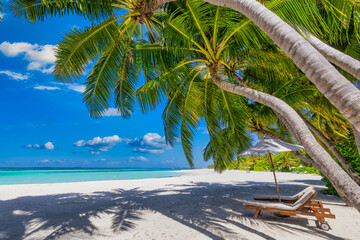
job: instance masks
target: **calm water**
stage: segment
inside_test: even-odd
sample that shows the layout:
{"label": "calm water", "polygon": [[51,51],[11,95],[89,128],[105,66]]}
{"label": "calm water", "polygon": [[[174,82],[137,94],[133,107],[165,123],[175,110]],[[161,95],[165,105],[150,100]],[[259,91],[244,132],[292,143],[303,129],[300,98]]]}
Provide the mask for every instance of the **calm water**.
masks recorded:
{"label": "calm water", "polygon": [[118,180],[142,179],[151,178],[160,178],[184,175],[184,173],[175,172],[182,169],[107,169],[0,169],[0,185],[25,184],[54,183],[76,182],[91,181]]}

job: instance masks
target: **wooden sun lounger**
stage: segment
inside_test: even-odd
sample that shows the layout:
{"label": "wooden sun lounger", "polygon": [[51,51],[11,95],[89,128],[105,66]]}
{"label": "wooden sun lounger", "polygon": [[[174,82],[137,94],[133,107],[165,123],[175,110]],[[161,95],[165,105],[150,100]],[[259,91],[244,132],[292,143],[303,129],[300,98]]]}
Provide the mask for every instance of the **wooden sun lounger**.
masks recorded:
{"label": "wooden sun lounger", "polygon": [[261,211],[267,211],[279,213],[283,215],[293,216],[296,215],[302,215],[315,216],[317,220],[317,223],[321,229],[325,230],[329,230],[331,228],[325,220],[325,218],[335,218],[335,215],[332,214],[328,208],[324,208],[322,202],[318,201],[312,200],[317,193],[315,189],[311,187],[304,190],[297,200],[285,198],[280,202],[274,199],[270,199],[270,201],[252,201],[244,203],[246,208],[256,210],[253,218],[256,219]]}

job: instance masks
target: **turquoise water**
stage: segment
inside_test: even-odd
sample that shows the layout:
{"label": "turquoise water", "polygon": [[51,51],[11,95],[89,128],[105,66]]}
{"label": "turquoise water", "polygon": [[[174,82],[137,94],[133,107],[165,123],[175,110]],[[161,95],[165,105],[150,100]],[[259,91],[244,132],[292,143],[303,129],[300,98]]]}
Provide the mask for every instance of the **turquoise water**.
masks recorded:
{"label": "turquoise water", "polygon": [[184,175],[184,173],[175,172],[182,169],[107,169],[0,169],[0,185],[27,184],[56,183],[76,182],[93,181],[118,180],[142,179],[153,178],[163,178]]}

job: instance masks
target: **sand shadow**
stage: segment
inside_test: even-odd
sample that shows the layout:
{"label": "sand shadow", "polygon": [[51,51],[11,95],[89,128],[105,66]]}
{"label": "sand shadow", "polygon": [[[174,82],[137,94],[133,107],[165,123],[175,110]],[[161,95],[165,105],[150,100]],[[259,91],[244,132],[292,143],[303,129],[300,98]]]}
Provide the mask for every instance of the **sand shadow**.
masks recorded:
{"label": "sand shadow", "polygon": [[[0,239],[21,239],[33,237],[38,231],[46,232],[47,236],[45,239],[54,239],[73,232],[80,232],[85,236],[91,236],[98,230],[98,226],[92,220],[106,214],[111,215],[111,230],[116,234],[136,228],[138,222],[141,218],[141,213],[144,209],[158,212],[215,240],[224,239],[224,236],[229,236],[234,239],[242,239],[247,237],[235,230],[240,228],[242,233],[250,233],[266,239],[276,239],[271,234],[258,228],[259,223],[265,224],[267,228],[273,231],[282,230],[321,237],[327,239],[340,239],[329,232],[325,232],[308,223],[307,218],[295,217],[283,219],[269,214],[262,215],[259,220],[252,219],[253,212],[243,207],[242,203],[250,199],[253,194],[258,194],[273,187],[268,183],[246,182],[242,184],[219,184],[199,183],[184,185],[168,185],[166,189],[147,191],[136,189],[127,190],[119,189],[109,192],[97,192],[90,194],[63,194],[40,196],[28,196],[0,202]],[[303,186],[290,185],[283,188],[292,190],[284,194],[293,194],[303,189]],[[319,199],[323,198],[323,194],[319,194]]]}

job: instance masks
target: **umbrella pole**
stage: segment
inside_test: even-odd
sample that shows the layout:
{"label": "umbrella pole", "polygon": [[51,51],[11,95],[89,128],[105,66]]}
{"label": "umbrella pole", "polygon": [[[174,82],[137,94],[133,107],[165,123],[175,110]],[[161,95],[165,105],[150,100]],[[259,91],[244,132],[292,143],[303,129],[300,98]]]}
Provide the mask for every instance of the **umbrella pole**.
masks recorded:
{"label": "umbrella pole", "polygon": [[276,186],[277,193],[279,200],[279,202],[281,202],[281,198],[278,185],[276,176],[274,166],[271,155],[271,153],[269,153],[269,156],[272,169],[275,182]]}

